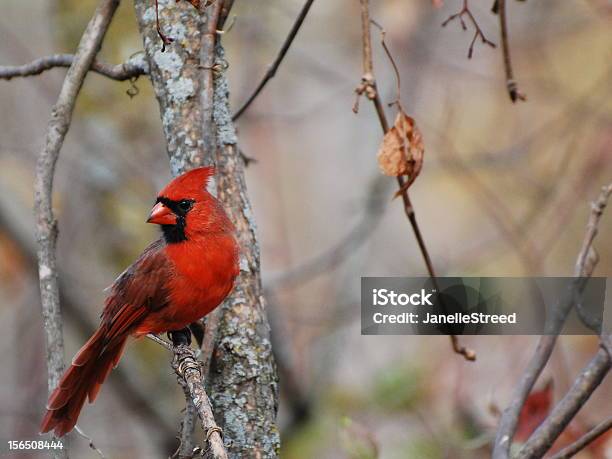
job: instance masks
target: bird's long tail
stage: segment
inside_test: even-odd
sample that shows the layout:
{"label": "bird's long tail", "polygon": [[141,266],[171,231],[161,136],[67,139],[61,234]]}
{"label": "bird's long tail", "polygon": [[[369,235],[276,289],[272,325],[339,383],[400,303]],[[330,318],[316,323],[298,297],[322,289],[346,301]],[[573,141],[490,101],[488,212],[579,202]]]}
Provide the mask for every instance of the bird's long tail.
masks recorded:
{"label": "bird's long tail", "polygon": [[50,396],[47,405],[47,411],[41,423],[41,434],[54,430],[56,435],[60,437],[72,430],[76,424],[80,412],[86,399],[91,403],[95,400],[102,384],[110,372],[117,364],[120,358],[128,336],[117,337],[109,343],[105,338],[104,330],[100,327],[74,357],[71,365],[63,375],[57,387]]}

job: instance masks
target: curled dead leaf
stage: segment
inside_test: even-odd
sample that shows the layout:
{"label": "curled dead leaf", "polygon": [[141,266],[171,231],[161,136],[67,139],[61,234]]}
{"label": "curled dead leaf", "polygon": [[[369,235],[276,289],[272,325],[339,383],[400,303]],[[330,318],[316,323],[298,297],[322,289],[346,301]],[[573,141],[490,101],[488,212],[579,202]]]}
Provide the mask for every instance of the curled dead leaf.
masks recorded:
{"label": "curled dead leaf", "polygon": [[390,176],[407,176],[407,181],[398,194],[409,188],[418,176],[423,166],[424,154],[424,147],[422,135],[413,118],[410,117],[400,110],[396,118],[394,125],[385,135],[377,156],[379,167],[384,174]]}

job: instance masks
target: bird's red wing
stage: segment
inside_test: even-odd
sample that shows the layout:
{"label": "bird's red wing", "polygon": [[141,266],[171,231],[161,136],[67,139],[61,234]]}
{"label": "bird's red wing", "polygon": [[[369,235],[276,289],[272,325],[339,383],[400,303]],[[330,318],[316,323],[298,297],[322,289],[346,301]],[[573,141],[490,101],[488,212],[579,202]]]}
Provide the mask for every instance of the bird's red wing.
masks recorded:
{"label": "bird's red wing", "polygon": [[118,336],[123,336],[131,331],[149,312],[158,310],[168,305],[168,296],[167,287],[171,272],[170,263],[164,251],[164,241],[158,240],[150,245],[143,253],[136,262],[120,275],[111,287],[111,291],[102,314],[102,324],[105,329],[105,336],[108,343]]}

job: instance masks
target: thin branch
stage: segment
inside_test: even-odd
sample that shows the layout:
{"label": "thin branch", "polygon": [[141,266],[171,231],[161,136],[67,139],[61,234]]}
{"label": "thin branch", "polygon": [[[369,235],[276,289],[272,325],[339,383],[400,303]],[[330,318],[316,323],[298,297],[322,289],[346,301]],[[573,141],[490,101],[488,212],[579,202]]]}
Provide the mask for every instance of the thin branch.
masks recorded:
{"label": "thin branch", "polygon": [[539,341],[535,352],[516,387],[513,392],[509,406],[502,413],[495,441],[492,459],[505,459],[509,458],[511,444],[518,425],[518,419],[523,406],[550,357],[556,341],[557,335],[547,335],[541,337]]}
{"label": "thin branch", "polygon": [[568,459],[572,457],[608,431],[612,428],[612,416],[599,424],[573,443],[563,449],[550,458],[552,459]]}
{"label": "thin branch", "polygon": [[[147,337],[173,353],[172,366],[177,376],[178,381],[185,393],[188,412],[190,408],[190,402],[194,411],[200,418],[214,459],[226,459],[227,455],[221,435],[222,430],[216,424],[209,399],[204,388],[204,381],[202,369],[202,363],[197,360],[195,351],[187,345],[175,345],[153,334],[148,334]],[[181,429],[181,451],[183,442],[193,443],[187,432],[194,429],[189,417],[184,417]],[[185,422],[190,423],[185,426]]]}
{"label": "thin branch", "polygon": [[[500,420],[494,446],[493,459],[505,459],[509,457],[512,441],[517,428],[520,413],[539,376],[550,358],[560,330],[574,302],[575,295],[569,295],[558,308],[558,313],[550,327],[549,334],[540,338],[534,355],[529,363],[513,393],[509,406],[505,409]],[[592,246],[602,214],[612,190],[612,185],[603,188],[596,202],[592,204],[591,212],[587,226],[587,231],[580,251],[577,260],[574,273],[576,277],[590,277],[596,265],[592,262],[587,262],[589,258],[587,254],[592,253]]]}
{"label": "thin branch", "polygon": [[[356,98],[353,110],[357,114],[359,107],[359,99],[363,95],[373,102],[383,133],[387,133],[389,126],[378,91],[374,74],[371,39],[371,20],[369,10],[369,0],[360,0],[361,6],[363,73],[361,82],[355,90]],[[405,213],[409,221],[430,277],[436,286],[437,279],[431,259],[417,221],[415,212],[402,176],[398,176],[397,180]],[[461,355],[467,360],[474,361],[477,355],[471,350],[459,345],[457,337],[450,336],[453,350]],[[392,58],[391,63],[396,67]],[[385,44],[385,50],[388,51]]]}
{"label": "thin branch", "polygon": [[612,194],[612,183],[603,187],[597,200],[591,204],[591,212],[587,227],[587,231],[584,238],[580,254],[579,254],[575,268],[575,276],[584,276],[589,275],[589,270],[592,272],[593,267],[590,267],[589,259],[592,255],[593,251],[592,247],[594,239],[598,233],[598,229],[600,221],[609,199]]}
{"label": "thin branch", "polygon": [[91,437],[84,433],[78,425],[75,425],[75,431],[83,438],[88,441],[88,444],[90,448],[91,449],[97,453],[102,459],[106,459],[106,457],[101,450],[97,448],[93,441]]}
{"label": "thin branch", "polygon": [[160,345],[170,351],[173,352],[175,351],[173,344],[161,338],[154,334],[147,334],[146,337]]}
{"label": "thin branch", "polygon": [[458,19],[463,30],[467,30],[467,26],[463,18],[465,14],[472,24],[475,30],[472,40],[468,49],[468,58],[471,59],[473,55],[474,44],[480,36],[482,43],[494,48],[496,47],[496,44],[486,38],[483,32],[471,11],[469,7],[468,0],[463,0],[463,5],[460,11],[448,17],[441,25],[444,27],[453,20]]}
{"label": "thin branch", "polygon": [[162,32],[159,17],[159,7],[158,0],[155,0],[156,27],[156,32],[157,30],[158,35],[162,41],[162,47],[161,51],[165,53],[166,47],[166,45],[170,45],[174,40],[173,38],[167,36]]}
{"label": "thin branch", "polygon": [[[70,67],[75,60],[75,56],[71,54],[56,54],[43,57],[26,64],[18,66],[0,66],[0,79],[10,80],[15,77],[26,77],[38,75],[50,69],[61,67]],[[90,70],[104,76],[117,81],[123,81],[138,77],[148,73],[148,67],[145,61],[139,57],[135,57],[122,64],[113,65],[99,60],[94,60],[91,66]]]}
{"label": "thin branch", "polygon": [[235,121],[245,112],[258,96],[270,79],[274,77],[279,67],[286,55],[301,27],[314,1],[315,0],[306,0],[287,37],[274,61],[269,67],[265,75],[249,98],[247,100],[236,113],[232,116],[232,120]]}
{"label": "thin branch", "polygon": [[596,355],[583,370],[563,399],[558,403],[550,414],[536,430],[523,446],[518,457],[522,459],[530,459],[541,458],[550,449],[554,442],[567,426],[603,380],[612,366],[612,360],[604,349],[600,349]]}
{"label": "thin branch", "polygon": [[172,366],[177,375],[177,378],[186,395],[193,403],[201,421],[203,429],[206,435],[206,440],[210,448],[211,456],[215,459],[227,459],[228,457],[221,435],[222,431],[217,425],[215,421],[210,401],[204,389],[204,383],[201,370],[201,363],[196,360],[194,350],[185,345],[175,346]]}
{"label": "thin branch", "polygon": [[188,390],[186,392],[183,385],[182,386],[184,391],[186,402],[185,412],[181,421],[179,432],[180,432],[179,445],[176,451],[170,459],[177,457],[180,459],[192,459],[198,447],[195,443],[193,436],[195,428],[195,420],[197,416],[196,409]]}
{"label": "thin branch", "polygon": [[119,4],[119,0],[102,0],[94,14],[81,38],[74,60],[67,73],[48,125],[45,145],[38,157],[34,187],[35,197],[36,233],[38,244],[38,261],[43,321],[46,338],[46,358],[48,366],[48,387],[50,392],[56,387],[64,367],[64,353],[62,323],[59,296],[56,254],[56,245],[58,230],[52,206],[52,195],[55,166],[66,135],[69,129],[76,100],[86,75],[92,64],[110,24],[112,18]]}
{"label": "thin branch", "polygon": [[507,90],[510,98],[514,104],[517,100],[526,101],[527,99],[525,94],[519,91],[517,83],[514,79],[509,44],[506,15],[506,4],[505,0],[497,0],[497,11],[499,16],[500,24],[502,47]]}
{"label": "thin branch", "polygon": [[381,37],[381,44],[393,68],[396,80],[396,100],[388,104],[390,106],[397,105],[400,110],[403,110],[401,106],[401,76],[397,65],[394,58],[387,45],[385,40],[386,32],[384,28],[374,20],[370,20],[371,24],[375,25],[380,31]]}

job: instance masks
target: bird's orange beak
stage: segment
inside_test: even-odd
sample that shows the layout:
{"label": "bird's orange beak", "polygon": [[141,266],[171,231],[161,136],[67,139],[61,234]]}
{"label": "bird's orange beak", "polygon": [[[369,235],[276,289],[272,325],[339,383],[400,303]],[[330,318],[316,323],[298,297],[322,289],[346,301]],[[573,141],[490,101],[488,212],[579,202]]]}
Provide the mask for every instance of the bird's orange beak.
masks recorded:
{"label": "bird's orange beak", "polygon": [[161,225],[176,225],[176,215],[167,207],[163,203],[159,202],[153,208],[147,221],[147,223],[151,223]]}

